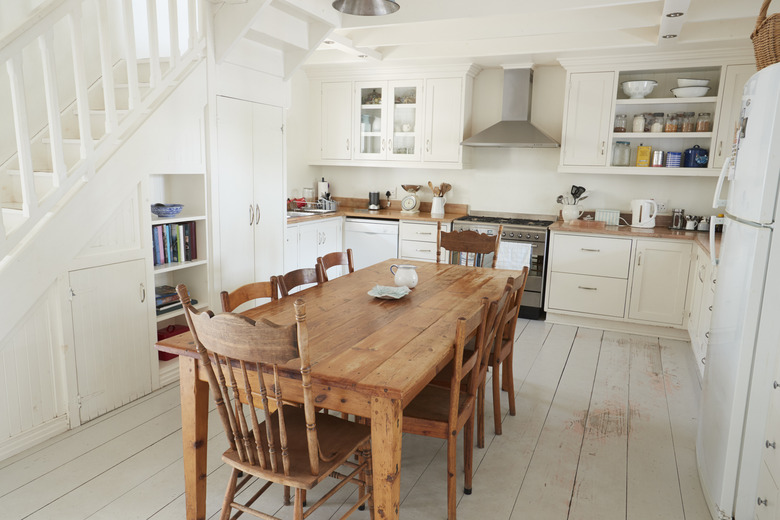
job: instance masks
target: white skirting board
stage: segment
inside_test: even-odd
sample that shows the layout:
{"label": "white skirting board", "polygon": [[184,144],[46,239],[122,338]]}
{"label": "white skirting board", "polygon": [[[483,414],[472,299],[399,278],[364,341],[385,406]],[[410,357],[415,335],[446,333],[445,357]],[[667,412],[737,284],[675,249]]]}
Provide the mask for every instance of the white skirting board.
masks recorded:
{"label": "white skirting board", "polygon": [[37,445],[69,429],[69,421],[67,415],[63,415],[20,433],[7,439],[0,444],[0,460],[4,460],[12,456]]}
{"label": "white skirting board", "polygon": [[179,380],[179,362],[177,358],[165,361],[160,361],[159,370],[159,383],[161,387]]}
{"label": "white skirting board", "polygon": [[686,341],[690,340],[687,330],[661,326],[618,321],[582,316],[548,312],[546,314],[545,321],[553,323],[600,329],[630,334],[650,336]]}

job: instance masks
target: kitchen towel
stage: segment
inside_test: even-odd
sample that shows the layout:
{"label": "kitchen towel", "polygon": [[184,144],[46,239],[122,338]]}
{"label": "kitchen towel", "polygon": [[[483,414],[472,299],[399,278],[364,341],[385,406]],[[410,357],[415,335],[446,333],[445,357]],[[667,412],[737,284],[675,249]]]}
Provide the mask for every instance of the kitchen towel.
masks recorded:
{"label": "kitchen towel", "polygon": [[532,249],[532,245],[529,243],[501,241],[499,247],[499,251],[496,269],[510,269],[519,270],[526,266],[530,267]]}

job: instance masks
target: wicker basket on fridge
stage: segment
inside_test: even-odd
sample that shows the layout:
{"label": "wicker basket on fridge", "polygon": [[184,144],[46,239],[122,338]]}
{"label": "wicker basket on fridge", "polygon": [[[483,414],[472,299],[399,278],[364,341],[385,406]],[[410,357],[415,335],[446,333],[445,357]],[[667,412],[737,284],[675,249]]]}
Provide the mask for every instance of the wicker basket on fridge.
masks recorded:
{"label": "wicker basket on fridge", "polygon": [[759,70],[775,63],[780,62],[780,12],[767,17],[767,13],[771,0],[764,0],[761,10],[758,16],[755,30],[751,35],[751,39],[753,43],[757,68]]}

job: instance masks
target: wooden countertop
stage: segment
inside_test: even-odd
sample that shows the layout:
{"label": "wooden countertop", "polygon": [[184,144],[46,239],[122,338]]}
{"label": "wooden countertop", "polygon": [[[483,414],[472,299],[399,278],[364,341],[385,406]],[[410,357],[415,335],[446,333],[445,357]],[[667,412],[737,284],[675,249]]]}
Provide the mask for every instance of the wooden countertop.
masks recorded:
{"label": "wooden countertop", "polygon": [[[710,250],[709,241],[709,233],[705,232],[678,230],[674,230],[659,226],[652,228],[635,228],[626,225],[618,226],[611,225],[607,226],[602,223],[591,221],[582,221],[578,220],[571,223],[560,221],[554,223],[548,228],[552,232],[567,232],[612,235],[634,238],[649,238],[693,240],[709,254]],[[721,234],[717,232],[715,240],[716,250],[720,247]]]}
{"label": "wooden countertop", "polygon": [[[340,210],[333,213],[313,214],[309,216],[293,217],[287,219],[288,224],[312,221],[319,219],[337,217],[349,217],[366,218],[382,220],[413,220],[424,222],[438,222],[449,223],[458,218],[468,214],[468,205],[450,204],[444,207],[449,211],[439,218],[431,216],[430,209],[431,204],[424,202],[419,213],[405,213],[400,210],[400,201],[392,201],[390,208],[384,207],[379,210],[366,210],[367,199],[364,204],[354,205],[342,205]],[[386,207],[387,202],[383,200],[381,204]],[[350,199],[350,202],[359,201],[359,199]]]}

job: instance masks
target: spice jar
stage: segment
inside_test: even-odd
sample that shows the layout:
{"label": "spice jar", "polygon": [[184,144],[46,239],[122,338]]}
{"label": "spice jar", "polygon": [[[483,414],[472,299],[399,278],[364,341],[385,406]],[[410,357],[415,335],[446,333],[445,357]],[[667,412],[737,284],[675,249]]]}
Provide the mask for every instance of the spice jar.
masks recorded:
{"label": "spice jar", "polygon": [[645,131],[645,124],[646,122],[644,114],[638,114],[634,116],[632,124],[632,131],[636,133],[640,133]]}
{"label": "spice jar", "polygon": [[654,133],[662,132],[664,127],[664,113],[655,113],[652,115],[652,119],[650,127],[650,132],[656,132]]}
{"label": "spice jar", "polygon": [[696,129],[697,132],[711,132],[711,117],[710,113],[699,113],[697,118]]}
{"label": "spice jar", "polygon": [[681,124],[680,132],[695,132],[695,112],[685,112]]}
{"label": "spice jar", "polygon": [[667,115],[666,120],[664,127],[664,132],[678,132],[678,118],[679,114],[671,114],[671,113]]}
{"label": "spice jar", "polygon": [[626,132],[627,118],[626,114],[617,114],[615,117],[615,121],[613,131],[617,133],[622,133]]}
{"label": "spice jar", "polygon": [[612,166],[629,166],[630,162],[630,143],[626,141],[617,141],[613,147],[613,151]]}

